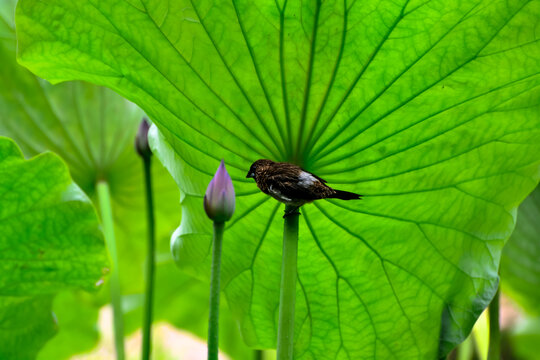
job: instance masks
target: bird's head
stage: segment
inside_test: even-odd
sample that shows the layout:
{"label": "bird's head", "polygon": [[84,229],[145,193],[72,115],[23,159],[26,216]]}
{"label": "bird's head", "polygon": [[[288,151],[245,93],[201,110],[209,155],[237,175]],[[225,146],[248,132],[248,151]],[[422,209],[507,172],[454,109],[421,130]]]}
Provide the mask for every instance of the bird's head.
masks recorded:
{"label": "bird's head", "polygon": [[246,178],[253,178],[257,181],[258,176],[265,172],[274,162],[270,160],[266,159],[262,159],[255,161],[251,166],[246,176]]}

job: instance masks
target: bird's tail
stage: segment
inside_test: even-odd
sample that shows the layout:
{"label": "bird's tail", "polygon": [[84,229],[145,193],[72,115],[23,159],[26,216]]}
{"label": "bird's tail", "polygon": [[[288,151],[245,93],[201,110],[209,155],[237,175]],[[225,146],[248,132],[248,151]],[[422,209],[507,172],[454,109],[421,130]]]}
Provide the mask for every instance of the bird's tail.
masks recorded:
{"label": "bird's tail", "polygon": [[335,190],[335,193],[328,197],[331,198],[335,198],[343,200],[350,200],[361,199],[362,197],[363,196],[355,193],[339,190]]}

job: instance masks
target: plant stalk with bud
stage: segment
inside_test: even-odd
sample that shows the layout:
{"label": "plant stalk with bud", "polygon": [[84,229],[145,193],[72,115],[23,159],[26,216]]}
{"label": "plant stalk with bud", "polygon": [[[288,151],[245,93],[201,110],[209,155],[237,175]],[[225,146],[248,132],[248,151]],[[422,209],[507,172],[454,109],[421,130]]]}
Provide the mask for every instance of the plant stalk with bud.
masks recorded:
{"label": "plant stalk with bud", "polygon": [[148,141],[148,133],[150,126],[147,120],[143,119],[140,125],[135,141],[135,149],[140,156],[143,162],[147,212],[147,243],[146,266],[146,273],[143,324],[142,359],[146,360],[150,359],[151,351],[151,338],[152,316],[155,263],[155,223],[153,199],[151,169],[151,152]]}
{"label": "plant stalk with bud", "polygon": [[222,160],[215,175],[211,181],[206,191],[204,199],[204,208],[208,216],[213,222],[213,247],[211,273],[210,298],[209,324],[208,337],[208,360],[218,360],[219,329],[219,313],[220,291],[220,275],[221,255],[223,235],[225,224],[233,215],[235,208],[235,193],[231,178],[227,172],[225,166],[224,161]]}

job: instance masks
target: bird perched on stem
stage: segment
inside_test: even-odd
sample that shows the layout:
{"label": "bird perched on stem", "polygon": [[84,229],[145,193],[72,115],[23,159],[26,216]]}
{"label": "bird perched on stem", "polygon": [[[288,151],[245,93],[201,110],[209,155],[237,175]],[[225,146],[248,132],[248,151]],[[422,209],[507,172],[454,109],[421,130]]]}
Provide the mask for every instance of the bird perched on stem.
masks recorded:
{"label": "bird perched on stem", "polygon": [[300,167],[291,163],[281,162],[276,162],[266,159],[261,159],[254,162],[251,166],[246,178],[254,178],[259,189],[266,194],[287,205],[294,207],[292,211],[286,212],[284,217],[293,214],[298,213],[298,208],[307,203],[320,199],[332,198],[344,200],[356,200],[361,199],[362,195],[350,192],[334,189],[326,185],[326,181],[314,174],[304,170]]}

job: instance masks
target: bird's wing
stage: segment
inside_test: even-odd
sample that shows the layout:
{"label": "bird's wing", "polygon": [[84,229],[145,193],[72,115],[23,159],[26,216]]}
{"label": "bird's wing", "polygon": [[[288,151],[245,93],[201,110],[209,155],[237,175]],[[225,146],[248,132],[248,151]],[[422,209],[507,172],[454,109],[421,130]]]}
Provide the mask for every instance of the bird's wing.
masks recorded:
{"label": "bird's wing", "polygon": [[304,172],[309,174],[318,180],[323,183],[327,183],[327,181],[315,174],[305,170],[298,166],[293,164],[287,163],[279,163],[279,167],[280,169],[284,169],[287,171],[301,173],[299,172]]}
{"label": "bird's wing", "polygon": [[303,170],[303,171],[308,173],[323,183],[327,183],[327,181],[320,177],[315,174],[312,173],[305,170]]}
{"label": "bird's wing", "polygon": [[306,171],[295,169],[295,171],[284,171],[276,172],[268,176],[267,181],[268,186],[275,192],[279,193],[283,197],[290,199],[297,199],[310,201],[327,197],[334,191],[326,185],[317,177]]}

